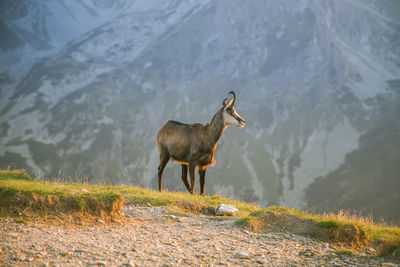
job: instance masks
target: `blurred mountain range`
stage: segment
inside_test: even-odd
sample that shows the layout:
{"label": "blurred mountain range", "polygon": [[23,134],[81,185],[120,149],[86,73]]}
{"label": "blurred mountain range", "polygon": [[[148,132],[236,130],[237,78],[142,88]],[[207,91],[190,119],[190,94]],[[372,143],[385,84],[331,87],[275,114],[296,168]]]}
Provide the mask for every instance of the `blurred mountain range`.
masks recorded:
{"label": "blurred mountain range", "polygon": [[[237,91],[237,111],[246,121],[245,129],[228,128],[218,145],[215,165],[207,174],[206,191],[266,205],[276,204],[327,211],[345,209],[393,220],[400,219],[400,54],[400,1],[358,0],[314,1],[308,0],[198,1],[92,0],[88,1],[40,0],[2,0],[0,7],[0,167],[25,168],[34,175],[44,177],[87,175],[92,183],[104,180],[116,184],[130,184],[156,188],[156,172],[159,160],[154,136],[168,118],[184,122],[209,122],[230,90]],[[180,166],[169,163],[165,172],[164,186],[169,190],[185,190],[180,178]]]}

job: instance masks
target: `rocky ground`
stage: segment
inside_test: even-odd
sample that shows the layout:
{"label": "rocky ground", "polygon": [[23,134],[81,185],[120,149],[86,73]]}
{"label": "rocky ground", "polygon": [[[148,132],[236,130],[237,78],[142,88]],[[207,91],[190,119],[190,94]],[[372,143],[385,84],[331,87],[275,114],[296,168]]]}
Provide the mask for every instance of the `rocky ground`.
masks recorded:
{"label": "rocky ground", "polygon": [[0,266],[322,266],[400,266],[387,259],[367,255],[368,250],[363,253],[355,255],[348,255],[328,244],[288,233],[279,233],[257,234],[239,228],[234,225],[235,218],[222,219],[218,217],[195,215],[170,215],[164,207],[141,207],[130,205],[123,208],[125,218],[119,222],[107,223],[100,220],[76,224],[38,220],[22,222],[12,218],[0,218]]}

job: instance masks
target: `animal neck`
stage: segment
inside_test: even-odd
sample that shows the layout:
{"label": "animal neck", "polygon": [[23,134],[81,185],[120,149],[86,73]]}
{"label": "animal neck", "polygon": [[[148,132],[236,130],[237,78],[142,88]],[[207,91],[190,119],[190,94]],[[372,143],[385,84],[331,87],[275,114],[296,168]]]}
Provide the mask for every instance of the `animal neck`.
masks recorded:
{"label": "animal neck", "polygon": [[216,146],[217,143],[221,137],[224,131],[227,127],[224,123],[223,116],[221,112],[217,112],[209,125],[209,129],[208,134],[210,135],[210,139],[213,147]]}

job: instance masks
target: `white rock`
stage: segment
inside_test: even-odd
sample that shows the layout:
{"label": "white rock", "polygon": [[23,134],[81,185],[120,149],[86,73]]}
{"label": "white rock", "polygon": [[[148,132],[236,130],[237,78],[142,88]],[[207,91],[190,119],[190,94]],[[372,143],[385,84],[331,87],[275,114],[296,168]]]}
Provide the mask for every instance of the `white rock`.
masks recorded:
{"label": "white rock", "polygon": [[226,215],[231,216],[237,213],[238,211],[238,210],[234,205],[220,204],[219,204],[215,211],[216,215],[221,216],[222,216]]}

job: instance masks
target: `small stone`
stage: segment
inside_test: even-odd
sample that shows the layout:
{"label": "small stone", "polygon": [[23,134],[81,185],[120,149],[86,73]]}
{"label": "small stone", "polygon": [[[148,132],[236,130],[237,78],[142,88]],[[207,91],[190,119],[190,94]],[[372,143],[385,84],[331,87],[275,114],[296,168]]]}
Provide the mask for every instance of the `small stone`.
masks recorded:
{"label": "small stone", "polygon": [[246,253],[244,252],[240,252],[236,254],[237,258],[242,259],[248,259],[249,257],[250,256]]}
{"label": "small stone", "polygon": [[151,203],[149,203],[145,204],[149,207],[152,207]]}
{"label": "small stone", "polygon": [[60,255],[64,257],[69,255],[69,252],[67,251],[63,252],[61,252]]}
{"label": "small stone", "polygon": [[97,222],[101,224],[105,225],[105,222],[102,220],[98,219]]}
{"label": "small stone", "polygon": [[340,264],[335,261],[330,261],[332,262],[328,262],[328,264],[334,266],[338,267],[342,265]]}
{"label": "small stone", "polygon": [[106,262],[104,261],[98,261],[97,264],[99,266],[106,266]]}
{"label": "small stone", "polygon": [[261,259],[257,259],[256,262],[256,263],[260,264],[264,264],[265,262],[265,261]]}
{"label": "small stone", "polygon": [[238,211],[238,209],[233,205],[221,204],[220,203],[216,209],[215,214],[219,216],[225,216],[223,215],[231,216],[237,213]]}
{"label": "small stone", "polygon": [[18,236],[18,234],[16,233],[8,233],[7,236],[15,238],[19,237]]}
{"label": "small stone", "polygon": [[397,267],[397,264],[392,263],[388,262],[385,262],[380,265],[383,267]]}
{"label": "small stone", "polygon": [[369,255],[371,255],[376,254],[376,250],[375,249],[371,247],[366,247],[368,248],[365,248],[364,252]]}
{"label": "small stone", "polygon": [[248,235],[253,235],[253,234],[246,230],[243,230],[244,233]]}
{"label": "small stone", "polygon": [[300,256],[310,257],[315,255],[315,252],[308,248],[306,249],[301,251],[297,254]]}

